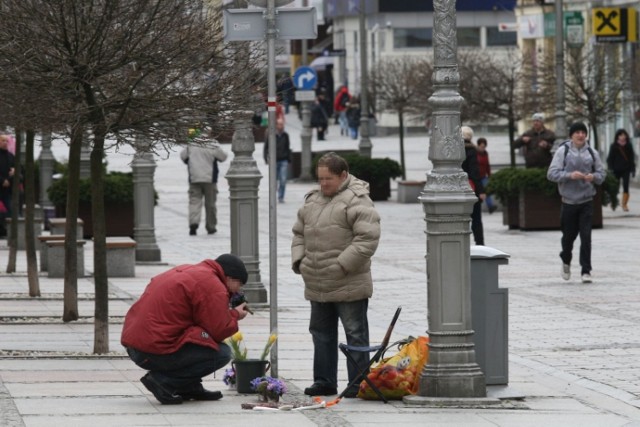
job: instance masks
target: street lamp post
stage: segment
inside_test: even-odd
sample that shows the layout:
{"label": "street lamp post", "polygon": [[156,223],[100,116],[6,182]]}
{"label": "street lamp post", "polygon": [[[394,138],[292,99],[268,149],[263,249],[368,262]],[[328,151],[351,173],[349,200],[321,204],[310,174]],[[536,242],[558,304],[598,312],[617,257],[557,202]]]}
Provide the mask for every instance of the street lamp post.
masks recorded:
{"label": "street lamp post", "polygon": [[565,107],[564,49],[563,14],[563,0],[555,0],[555,13],[556,17],[555,26],[555,39],[556,97],[555,128],[556,140],[554,143],[554,152],[567,138],[567,127]]}
{"label": "street lamp post", "polygon": [[368,101],[367,91],[368,85],[367,45],[367,39],[365,21],[365,0],[360,0],[359,23],[360,58],[361,66],[360,105],[361,109],[360,130],[359,152],[362,156],[370,158],[372,153],[372,144],[369,135],[369,124]]}
{"label": "street lamp post", "polygon": [[468,182],[468,175],[460,168],[465,154],[460,128],[460,110],[463,100],[458,91],[460,76],[457,63],[457,38],[455,0],[434,0],[434,23],[433,30],[434,52],[434,92],[429,101],[433,109],[431,138],[428,157],[433,162],[433,170],[427,174],[427,180],[420,199],[425,213],[427,241],[428,333],[430,338],[430,351],[429,360],[422,372],[418,394],[403,398],[406,403],[414,405],[446,404],[453,398],[467,398],[468,402],[482,404],[491,403],[486,397],[485,377],[475,359],[471,311],[470,272],[470,214],[477,199]]}

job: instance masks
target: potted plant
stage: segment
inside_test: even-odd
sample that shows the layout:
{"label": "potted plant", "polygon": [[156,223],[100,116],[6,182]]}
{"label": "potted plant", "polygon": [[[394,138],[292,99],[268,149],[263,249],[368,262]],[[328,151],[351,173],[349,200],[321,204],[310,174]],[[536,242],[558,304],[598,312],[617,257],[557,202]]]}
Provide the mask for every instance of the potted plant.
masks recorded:
{"label": "potted plant", "polygon": [[286,393],[287,389],[285,382],[282,380],[268,376],[261,376],[263,377],[258,377],[251,381],[252,390],[261,396],[263,402],[267,402],[271,401],[278,402],[281,396]]}
{"label": "potted plant", "polygon": [[[111,172],[105,174],[104,179],[105,212],[107,236],[126,236],[133,237],[134,219],[134,189],[132,173]],[[89,238],[93,237],[91,203],[91,179],[81,179],[79,187],[79,207],[78,216],[84,221],[84,237]],[[68,177],[64,175],[52,183],[48,190],[49,199],[55,207],[57,217],[65,217]]]}
{"label": "potted plant", "polygon": [[[387,158],[371,158],[355,154],[348,154],[343,156],[349,166],[349,172],[356,177],[368,183],[370,192],[370,198],[375,201],[387,200],[391,194],[390,179],[396,178],[402,176],[402,169],[400,165],[397,161]],[[315,176],[317,162],[320,156],[313,161],[313,172]]]}
{"label": "potted plant", "polygon": [[231,348],[232,362],[232,368],[235,373],[235,382],[238,393],[256,393],[255,389],[252,385],[251,381],[265,376],[266,372],[270,367],[270,363],[266,358],[277,338],[277,334],[271,334],[268,339],[261,355],[260,359],[249,359],[247,349],[244,343],[244,338],[242,333],[239,331],[224,341]]}
{"label": "potted plant", "polygon": [[[546,229],[559,229],[561,200],[557,190],[557,184],[547,180],[547,170],[543,168],[504,168],[492,174],[486,192],[493,195],[504,205],[503,216],[503,223],[511,228],[520,228],[525,230]],[[599,188],[594,201],[593,228],[602,228],[602,205],[610,205],[614,208],[618,205],[616,179],[608,172],[604,183]]]}

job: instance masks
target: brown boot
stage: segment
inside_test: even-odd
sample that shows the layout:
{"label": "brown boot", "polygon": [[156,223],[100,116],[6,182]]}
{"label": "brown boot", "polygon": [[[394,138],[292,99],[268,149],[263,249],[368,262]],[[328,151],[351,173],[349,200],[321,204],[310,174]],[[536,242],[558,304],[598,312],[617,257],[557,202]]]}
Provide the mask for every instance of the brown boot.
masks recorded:
{"label": "brown boot", "polygon": [[629,210],[628,205],[629,197],[629,193],[623,193],[622,202],[622,207],[623,211],[628,212]]}

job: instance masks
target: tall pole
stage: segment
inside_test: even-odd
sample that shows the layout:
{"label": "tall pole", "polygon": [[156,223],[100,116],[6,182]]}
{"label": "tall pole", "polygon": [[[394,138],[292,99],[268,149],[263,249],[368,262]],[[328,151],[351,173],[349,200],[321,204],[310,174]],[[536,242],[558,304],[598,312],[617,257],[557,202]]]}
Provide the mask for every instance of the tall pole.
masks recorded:
{"label": "tall pole", "polygon": [[[312,179],[311,169],[312,165],[312,152],[311,148],[312,132],[310,124],[311,120],[310,103],[309,101],[301,101],[300,103],[302,110],[301,152],[301,173],[299,179],[302,181],[311,181]],[[308,64],[308,43],[306,39],[301,40],[302,50],[301,61],[303,66]],[[308,0],[303,0],[303,6],[308,7]]]}
{"label": "tall pole", "polygon": [[367,94],[368,82],[367,49],[367,38],[365,22],[365,0],[360,0],[359,23],[360,54],[361,72],[360,102],[361,110],[360,132],[359,151],[360,155],[366,157],[371,157],[372,145],[369,135],[369,127],[368,98]]}
{"label": "tall pole", "polygon": [[[266,33],[268,65],[268,131],[269,157],[269,232],[270,308],[270,327],[272,331],[276,330],[278,322],[277,315],[278,306],[277,301],[277,216],[276,193],[276,145],[275,130],[276,108],[275,61],[275,42],[277,35],[275,8],[275,0],[268,0],[266,17],[267,29]],[[271,353],[271,373],[273,377],[278,377],[278,348],[276,340]]]}
{"label": "tall pole", "polygon": [[427,244],[427,292],[428,308],[429,360],[423,369],[417,396],[404,397],[404,402],[415,405],[431,405],[434,400],[444,398],[472,398],[479,401],[487,401],[484,375],[475,360],[471,310],[470,273],[470,214],[477,199],[469,184],[467,175],[461,168],[465,153],[460,126],[460,111],[463,100],[458,91],[460,76],[457,63],[457,37],[455,0],[434,0],[434,23],[433,27],[434,55],[434,92],[429,101],[433,109],[431,138],[428,157],[433,162],[433,170],[427,174],[427,180],[420,199],[425,213]]}
{"label": "tall pole", "polygon": [[565,107],[565,86],[564,63],[564,39],[563,22],[564,18],[563,13],[563,0],[555,0],[555,14],[556,18],[555,25],[555,56],[556,78],[556,99],[555,128],[556,140],[554,144],[554,152],[567,138],[567,127]]}

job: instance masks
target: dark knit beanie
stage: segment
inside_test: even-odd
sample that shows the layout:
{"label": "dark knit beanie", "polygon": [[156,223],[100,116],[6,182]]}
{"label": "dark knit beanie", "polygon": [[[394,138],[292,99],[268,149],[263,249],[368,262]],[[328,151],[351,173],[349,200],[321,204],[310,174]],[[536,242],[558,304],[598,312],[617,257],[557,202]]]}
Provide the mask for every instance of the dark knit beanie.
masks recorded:
{"label": "dark knit beanie", "polygon": [[569,131],[569,136],[572,136],[574,132],[580,131],[584,131],[582,132],[589,133],[585,124],[581,122],[575,122],[570,126]]}
{"label": "dark knit beanie", "polygon": [[248,273],[245,266],[244,262],[238,257],[234,255],[230,254],[224,254],[217,257],[215,261],[221,266],[226,276],[234,278],[240,280],[244,285],[248,279]]}

